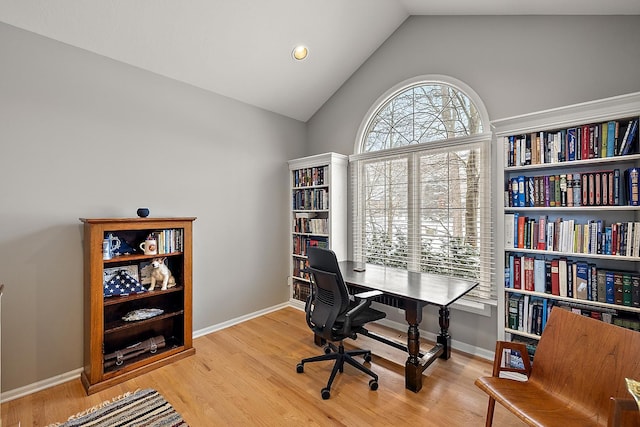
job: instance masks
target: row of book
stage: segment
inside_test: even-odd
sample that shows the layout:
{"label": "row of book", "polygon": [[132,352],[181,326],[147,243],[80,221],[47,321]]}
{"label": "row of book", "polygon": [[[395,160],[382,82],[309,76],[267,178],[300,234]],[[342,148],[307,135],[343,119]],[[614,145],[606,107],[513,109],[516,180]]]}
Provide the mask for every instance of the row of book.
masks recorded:
{"label": "row of book", "polygon": [[293,257],[293,274],[294,278],[309,280],[309,273],[305,271],[308,266],[308,259],[303,258],[299,258]]}
{"label": "row of book", "polygon": [[505,287],[511,289],[518,289],[587,301],[594,301],[630,307],[640,307],[640,276],[637,272],[621,271],[598,268],[595,264],[563,258],[546,259],[524,255],[510,254],[506,262],[505,271]]}
{"label": "row of book", "polygon": [[640,169],[636,168],[630,168],[623,172],[622,180],[620,169],[602,171],[552,175],[530,176],[521,175],[509,179],[505,192],[505,207],[567,207],[590,206],[610,206],[627,205],[638,206],[640,202],[638,196]]}
{"label": "row of book", "polygon": [[506,306],[507,315],[506,324],[507,328],[518,331],[536,335],[541,335],[544,330],[549,315],[553,307],[557,307],[561,309],[569,310],[577,314],[590,317],[607,323],[623,325],[629,329],[637,330],[640,323],[637,318],[629,317],[620,317],[616,310],[612,310],[604,308],[595,308],[579,304],[568,303],[563,301],[555,301],[550,299],[527,295],[511,294],[506,302]]}
{"label": "row of book", "polygon": [[293,236],[293,254],[301,256],[307,256],[308,248],[312,246],[315,246],[323,248],[329,248],[329,243],[328,238],[324,237],[308,237],[296,235],[297,236]]}
{"label": "row of book", "polygon": [[[640,331],[640,321],[636,315],[630,316],[619,315],[614,311],[603,309],[595,309],[591,307],[572,303],[547,301],[546,306],[543,300],[530,299],[525,303],[528,308],[526,317],[524,296],[515,297],[515,301],[507,300],[507,327],[514,330],[537,335],[541,335],[552,307],[569,310],[577,314],[589,317],[632,330]],[[506,349],[502,359],[505,367],[524,369],[522,354],[514,349]],[[531,362],[533,363],[538,343],[538,339],[517,335],[512,335],[512,341],[521,343],[525,345]],[[512,313],[508,310],[511,304],[514,308]],[[540,304],[542,308],[532,309]],[[528,317],[531,312],[531,318]]]}
{"label": "row of book", "polygon": [[311,291],[310,288],[310,284],[302,282],[294,281],[293,286],[293,298],[302,301],[306,301],[309,296]]}
{"label": "row of book", "polygon": [[505,137],[504,141],[505,159],[504,167],[521,166],[610,157],[626,155],[637,152],[638,117],[626,120],[618,120],[585,125],[554,131],[543,131]]}
{"label": "row of book", "polygon": [[295,170],[293,172],[293,186],[298,187],[319,186],[325,184],[325,177],[328,176],[328,166],[323,166],[321,167],[314,167]]}
{"label": "row of book", "polygon": [[155,239],[157,241],[158,251],[159,255],[183,251],[184,237],[183,229],[166,229],[153,232],[147,238]]}
{"label": "row of book", "polygon": [[293,227],[294,231],[298,233],[321,234],[328,234],[328,218],[318,218],[314,216],[316,214],[310,213],[296,212],[295,214]]}
{"label": "row of book", "polygon": [[640,257],[640,222],[615,222],[607,226],[603,220],[588,220],[582,224],[573,219],[564,220],[559,217],[552,221],[548,220],[547,215],[540,215],[537,219],[516,213],[505,213],[505,250],[520,249],[551,251],[579,254],[594,254],[618,256]]}
{"label": "row of book", "polygon": [[306,190],[297,190],[293,191],[293,210],[325,210],[329,209],[329,204],[328,189],[308,189]]}

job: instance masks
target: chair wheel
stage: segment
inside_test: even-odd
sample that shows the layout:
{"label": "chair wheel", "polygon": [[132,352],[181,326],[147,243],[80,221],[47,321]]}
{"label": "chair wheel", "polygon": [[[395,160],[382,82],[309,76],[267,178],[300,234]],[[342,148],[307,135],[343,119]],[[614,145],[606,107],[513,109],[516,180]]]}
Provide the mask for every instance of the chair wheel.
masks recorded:
{"label": "chair wheel", "polygon": [[373,379],[369,381],[369,386],[370,390],[374,391],[378,389],[378,384],[377,380]]}
{"label": "chair wheel", "polygon": [[330,390],[327,388],[323,388],[321,391],[321,395],[323,400],[326,400],[330,398]]}
{"label": "chair wheel", "polygon": [[302,363],[298,363],[300,364],[297,364],[296,369],[297,373],[303,373],[304,371],[304,367]]}
{"label": "chair wheel", "polygon": [[326,347],[325,345],[324,352],[326,354],[330,354],[332,351],[331,347],[328,344]]}
{"label": "chair wheel", "polygon": [[372,359],[371,354],[365,354],[364,357],[364,361],[368,363],[369,361],[370,363]]}

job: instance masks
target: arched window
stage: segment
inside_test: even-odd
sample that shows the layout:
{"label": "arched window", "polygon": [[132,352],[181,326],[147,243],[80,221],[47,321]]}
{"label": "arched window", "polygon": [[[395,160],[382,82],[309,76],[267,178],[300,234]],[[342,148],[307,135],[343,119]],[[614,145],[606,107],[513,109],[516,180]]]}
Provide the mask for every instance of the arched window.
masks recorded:
{"label": "arched window", "polygon": [[427,77],[404,83],[391,90],[374,105],[362,124],[351,163],[354,209],[354,257],[358,261],[478,280],[480,284],[471,295],[486,302],[496,302],[496,293],[492,281],[493,256],[490,179],[491,175],[490,136],[486,111],[476,94],[463,83],[447,77]]}

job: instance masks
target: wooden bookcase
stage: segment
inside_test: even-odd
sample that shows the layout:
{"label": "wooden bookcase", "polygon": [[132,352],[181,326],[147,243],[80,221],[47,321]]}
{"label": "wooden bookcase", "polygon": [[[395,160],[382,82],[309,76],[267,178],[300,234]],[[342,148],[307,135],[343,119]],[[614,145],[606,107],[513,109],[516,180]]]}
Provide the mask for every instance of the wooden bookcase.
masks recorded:
{"label": "wooden bookcase", "polygon": [[309,244],[329,247],[335,252],[339,260],[347,259],[347,177],[348,157],[337,153],[327,153],[289,161],[290,179],[291,226],[290,267],[291,303],[298,304],[305,301],[309,293],[310,282],[307,274],[300,271],[307,265],[306,248]]}
{"label": "wooden bookcase", "polygon": [[[195,217],[182,218],[118,218],[80,219],[84,225],[84,319],[85,327],[84,350],[84,368],[80,379],[89,395],[144,373],[195,353],[192,343],[192,225]],[[175,279],[177,285],[162,291],[157,284],[155,290],[120,296],[104,297],[105,276],[120,268],[133,272],[148,264],[156,257],[166,257],[166,262]],[[160,336],[164,338],[164,346],[153,352],[147,352],[112,366],[105,366],[104,356],[119,351],[148,339]],[[115,236],[136,250],[131,254],[114,256],[110,259],[103,259],[103,239],[110,235]],[[138,246],[150,234],[163,235],[166,242],[164,246],[159,242],[158,255],[144,255]],[[148,319],[125,322],[122,317],[132,311],[147,308],[160,308],[164,313]],[[137,277],[142,282],[141,271]],[[143,284],[144,288],[149,289],[149,284]]]}
{"label": "wooden bookcase", "polygon": [[[640,240],[635,242],[616,224],[640,224],[640,207],[627,202],[625,171],[640,166],[637,131],[633,138],[631,150],[625,155],[603,151],[609,141],[608,130],[618,126],[618,144],[622,141],[628,124],[640,117],[640,92],[494,121],[498,168],[496,188],[505,192],[497,207],[497,269],[499,273],[498,338],[528,342],[534,349],[544,324],[545,316],[553,305],[562,305],[580,313],[634,329],[640,324],[640,288],[629,287],[632,279],[640,286],[640,259],[638,252],[622,253],[614,248],[623,239],[639,248]],[[626,277],[625,287],[614,286],[614,299],[610,300],[611,280]],[[580,150],[579,160],[577,151],[570,155],[568,141],[573,140],[574,128],[578,133],[576,150]],[[540,152],[551,138],[554,142],[546,145],[553,148],[543,161]],[[586,138],[589,155],[583,156],[581,142]],[[551,226],[558,246],[550,247]],[[524,285],[530,282],[533,261],[533,287]],[[612,182],[620,191],[609,191]],[[519,228],[515,219],[524,217]],[[579,206],[572,200],[579,195]],[[520,257],[520,275],[516,265]],[[524,203],[519,196],[524,189]],[[555,203],[558,193],[561,199]],[[553,184],[559,179],[560,186]],[[539,275],[536,281],[536,267]]]}

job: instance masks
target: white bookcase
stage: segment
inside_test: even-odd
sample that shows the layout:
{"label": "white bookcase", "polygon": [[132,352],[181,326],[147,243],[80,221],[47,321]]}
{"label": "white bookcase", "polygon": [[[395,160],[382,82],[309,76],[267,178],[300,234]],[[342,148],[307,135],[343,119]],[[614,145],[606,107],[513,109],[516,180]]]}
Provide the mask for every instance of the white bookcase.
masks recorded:
{"label": "white bookcase", "polygon": [[[545,315],[552,305],[563,305],[582,313],[631,328],[637,327],[640,311],[640,258],[637,250],[622,254],[619,243],[629,238],[629,245],[640,249],[640,240],[636,240],[617,224],[637,224],[640,233],[640,207],[630,205],[625,199],[625,171],[639,166],[638,131],[632,139],[633,147],[627,155],[607,155],[602,150],[603,141],[609,141],[608,129],[618,123],[618,144],[623,140],[627,125],[640,116],[640,92],[494,121],[498,169],[496,185],[497,194],[504,191],[497,204],[497,252],[496,268],[499,273],[498,339],[529,341],[534,346],[544,325]],[[580,133],[577,140],[581,159],[569,161],[568,139],[574,128]],[[617,178],[620,188],[618,204],[608,195],[616,193],[608,190]],[[607,298],[612,279],[616,279],[613,300]],[[587,137],[587,150],[593,155],[583,156],[582,136]],[[560,185],[560,202],[555,206],[557,178]],[[616,230],[614,243],[607,236],[609,227]],[[580,196],[580,206],[573,200],[577,190]],[[551,247],[550,234],[555,236],[556,247]],[[543,142],[553,138],[554,143],[540,144],[540,136]],[[564,161],[552,160],[559,152]],[[520,274],[516,265],[516,258],[520,258]],[[530,272],[532,259],[534,264],[533,278]],[[524,190],[524,204],[520,196],[520,190]],[[587,269],[587,282],[584,282],[585,264]],[[512,246],[512,239],[523,243]],[[603,123],[608,131],[602,136]],[[535,267],[540,268],[537,281]],[[624,279],[624,288],[617,280]],[[600,146],[600,155],[594,154]],[[557,286],[554,277],[557,268]],[[511,220],[516,221],[512,229]]]}
{"label": "white bookcase", "polygon": [[306,249],[309,245],[327,246],[335,252],[339,260],[347,259],[347,179],[348,157],[337,153],[327,153],[291,160],[289,161],[290,181],[290,224],[291,242],[289,255],[290,263],[290,299],[295,304],[302,305],[309,293],[310,282],[307,274],[302,271],[307,264]]}

